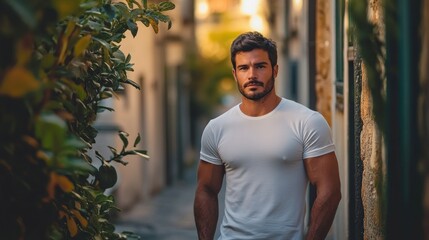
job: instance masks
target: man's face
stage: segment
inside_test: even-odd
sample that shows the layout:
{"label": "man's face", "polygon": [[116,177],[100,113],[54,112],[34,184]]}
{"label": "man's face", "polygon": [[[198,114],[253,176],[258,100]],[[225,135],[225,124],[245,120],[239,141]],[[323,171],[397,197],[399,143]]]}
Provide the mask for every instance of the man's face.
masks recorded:
{"label": "man's face", "polygon": [[233,71],[233,74],[238,86],[240,93],[246,98],[250,100],[259,100],[263,98],[273,90],[274,86],[274,80],[277,75],[278,70],[278,66],[272,66],[267,52],[261,49],[255,49],[248,52],[239,52],[235,57],[236,63],[236,67]]}

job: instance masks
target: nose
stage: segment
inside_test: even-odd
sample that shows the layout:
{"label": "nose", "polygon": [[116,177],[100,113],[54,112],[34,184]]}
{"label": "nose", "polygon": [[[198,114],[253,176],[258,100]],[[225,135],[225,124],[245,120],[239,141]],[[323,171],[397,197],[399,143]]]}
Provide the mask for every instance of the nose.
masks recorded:
{"label": "nose", "polygon": [[256,79],[256,72],[254,67],[250,67],[248,73],[248,79],[251,80]]}

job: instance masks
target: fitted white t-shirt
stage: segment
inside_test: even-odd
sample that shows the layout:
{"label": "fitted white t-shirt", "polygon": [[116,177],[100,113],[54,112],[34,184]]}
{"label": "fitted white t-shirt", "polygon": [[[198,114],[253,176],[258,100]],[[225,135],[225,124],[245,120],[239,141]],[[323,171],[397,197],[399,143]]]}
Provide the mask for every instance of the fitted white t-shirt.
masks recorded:
{"label": "fitted white t-shirt", "polygon": [[242,113],[238,105],[208,123],[202,135],[201,160],[218,165],[224,165],[225,169],[226,190],[225,199],[225,212],[220,229],[221,235],[219,239],[304,239],[305,194],[308,182],[303,163],[303,159],[320,156],[335,150],[329,127],[324,118],[317,112],[311,110],[300,104],[283,98],[278,106],[268,114],[257,117],[251,117]]}

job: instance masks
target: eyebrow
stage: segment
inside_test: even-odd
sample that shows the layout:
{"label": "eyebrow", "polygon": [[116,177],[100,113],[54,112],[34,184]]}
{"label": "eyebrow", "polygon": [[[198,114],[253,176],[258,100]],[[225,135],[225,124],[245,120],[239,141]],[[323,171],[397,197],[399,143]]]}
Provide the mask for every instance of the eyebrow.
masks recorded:
{"label": "eyebrow", "polygon": [[265,62],[260,62],[253,64],[257,66],[264,65],[268,65],[268,62],[263,61]]}
{"label": "eyebrow", "polygon": [[[253,64],[253,65],[258,66],[264,65],[268,65],[268,62],[262,61],[264,62],[258,62]],[[247,66],[249,66],[249,64],[240,64],[242,65],[237,65],[237,68]]]}

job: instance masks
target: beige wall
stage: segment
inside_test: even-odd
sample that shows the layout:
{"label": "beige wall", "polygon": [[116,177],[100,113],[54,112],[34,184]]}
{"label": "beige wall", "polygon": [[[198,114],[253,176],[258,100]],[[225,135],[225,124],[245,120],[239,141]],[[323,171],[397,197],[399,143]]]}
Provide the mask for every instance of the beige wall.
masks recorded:
{"label": "beige wall", "polygon": [[[129,156],[123,159],[129,163],[126,167],[115,163],[119,178],[119,182],[112,188],[108,190],[109,194],[114,192],[118,207],[125,211],[130,210],[137,202],[147,200],[166,186],[167,173],[166,168],[166,156],[167,148],[166,144],[165,111],[165,83],[166,79],[165,68],[174,67],[184,62],[184,55],[183,51],[184,45],[180,40],[191,41],[193,37],[191,29],[183,27],[183,17],[189,18],[191,13],[181,6],[191,4],[190,0],[178,0],[174,1],[176,8],[172,11],[167,12],[173,22],[172,28],[168,31],[166,23],[159,23],[159,33],[155,34],[151,27],[146,27],[140,23],[137,36],[133,38],[128,31],[126,39],[121,42],[121,49],[126,55],[131,53],[134,72],[128,72],[128,78],[138,83],[141,87],[140,91],[131,86],[127,86],[124,94],[120,94],[119,98],[115,98],[105,104],[116,109],[113,113],[103,113],[97,121],[99,125],[117,126],[122,130],[130,134],[129,139],[131,145],[139,132],[142,140],[136,148],[147,150],[150,157],[149,161],[138,156]],[[101,132],[98,137],[97,145],[102,146],[110,145],[121,149],[122,145],[116,132]],[[108,149],[99,149],[100,151],[108,153]],[[168,39],[173,39],[171,45]]]}
{"label": "beige wall", "polygon": [[[336,66],[334,61],[335,57],[335,17],[334,13],[335,9],[335,1],[318,1],[316,7],[316,90],[317,100],[316,107],[319,112],[325,117],[332,129],[332,133],[336,148],[336,152],[339,168],[341,184],[342,199],[339,204],[333,225],[327,239],[348,239],[348,203],[350,200],[348,197],[348,149],[348,138],[347,134],[348,124],[347,114],[348,108],[341,109],[335,108],[336,104],[335,92],[335,83],[334,75]],[[348,107],[348,91],[343,92],[344,100],[343,105]],[[344,54],[344,64],[347,68],[346,59],[346,54]],[[347,78],[344,89],[347,90]]]}
{"label": "beige wall", "polygon": [[126,167],[117,165],[120,179],[116,197],[119,207],[125,209],[129,208],[139,200],[143,200],[149,197],[151,193],[158,191],[165,186],[165,154],[164,133],[162,103],[163,105],[163,75],[158,73],[163,73],[163,67],[160,56],[157,41],[158,36],[156,36],[152,29],[139,25],[139,34],[134,38],[130,35],[124,40],[121,48],[125,54],[131,53],[134,71],[128,73],[128,78],[141,84],[142,91],[139,91],[128,85],[125,92],[115,103],[115,110],[116,108],[115,120],[122,129],[130,134],[130,143],[134,140],[139,132],[143,138],[138,148],[147,150],[150,157],[149,161],[137,156],[131,156],[126,159],[129,163]]}
{"label": "beige wall", "polygon": [[331,37],[334,32],[333,30],[335,25],[333,25],[332,21],[331,5],[333,4],[329,1],[317,1],[316,12],[316,43],[315,47],[316,53],[316,84],[315,88],[317,102],[316,104],[316,108],[325,118],[330,126],[332,126],[332,112],[331,107],[332,97],[333,77],[331,64],[334,64],[331,60],[336,58],[332,58],[332,46],[336,46],[331,43]]}

